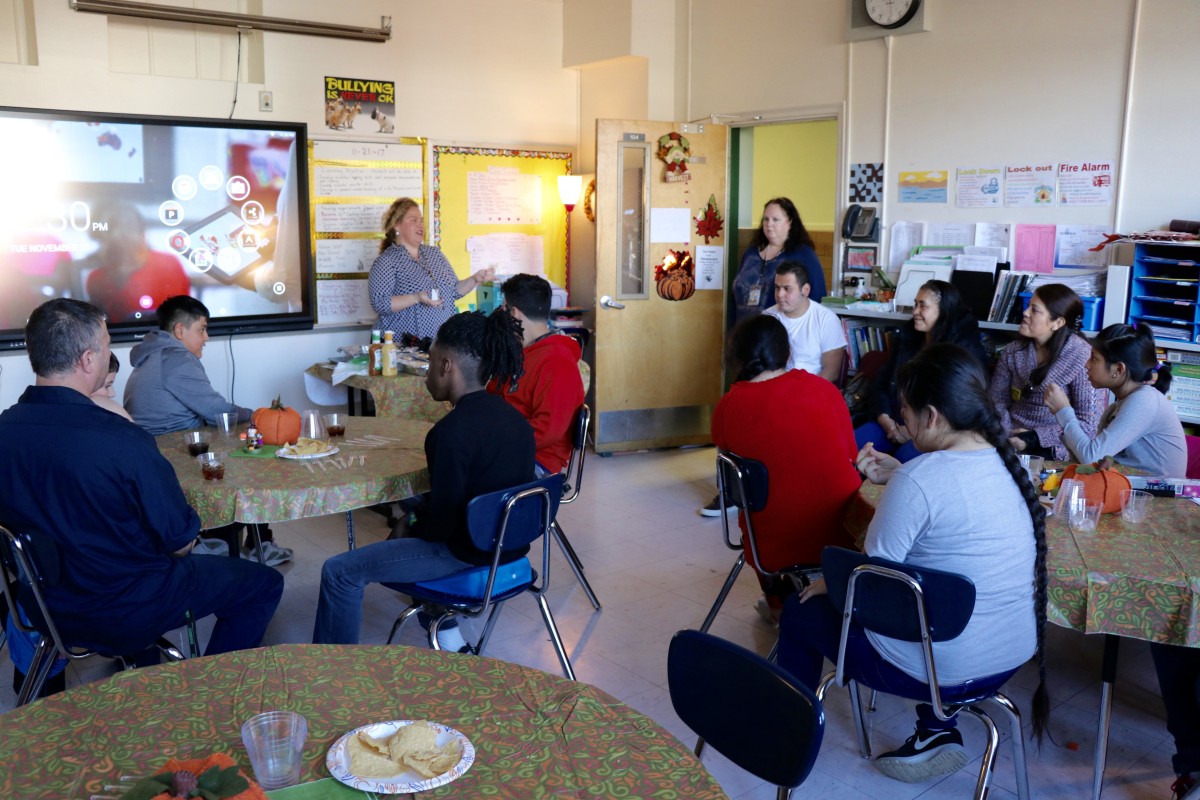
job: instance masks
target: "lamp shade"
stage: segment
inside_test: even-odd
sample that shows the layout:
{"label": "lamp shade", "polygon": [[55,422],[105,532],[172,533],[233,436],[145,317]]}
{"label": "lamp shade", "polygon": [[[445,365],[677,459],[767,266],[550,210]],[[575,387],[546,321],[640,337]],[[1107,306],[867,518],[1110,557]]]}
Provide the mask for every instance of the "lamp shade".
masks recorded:
{"label": "lamp shade", "polygon": [[570,212],[578,202],[582,191],[582,177],[574,175],[558,176],[558,188],[560,199],[568,212]]}

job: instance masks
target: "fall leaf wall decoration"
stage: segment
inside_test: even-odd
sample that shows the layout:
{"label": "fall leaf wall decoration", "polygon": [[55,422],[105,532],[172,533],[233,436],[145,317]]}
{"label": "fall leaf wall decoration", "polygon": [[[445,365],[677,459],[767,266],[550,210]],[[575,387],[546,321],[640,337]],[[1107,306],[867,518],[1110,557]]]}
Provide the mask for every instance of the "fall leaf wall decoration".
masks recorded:
{"label": "fall leaf wall decoration", "polygon": [[706,245],[712,239],[719,238],[723,229],[723,219],[719,214],[714,194],[710,196],[707,204],[696,217],[696,234],[703,237]]}

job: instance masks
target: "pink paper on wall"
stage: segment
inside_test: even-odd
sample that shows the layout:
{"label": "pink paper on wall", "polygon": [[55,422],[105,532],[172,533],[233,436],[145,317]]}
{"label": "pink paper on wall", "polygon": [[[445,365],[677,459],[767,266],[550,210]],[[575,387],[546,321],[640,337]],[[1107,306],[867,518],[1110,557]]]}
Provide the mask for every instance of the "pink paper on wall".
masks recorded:
{"label": "pink paper on wall", "polygon": [[1013,270],[1043,273],[1053,273],[1055,259],[1056,225],[1050,224],[1016,224],[1014,232],[1014,251],[1011,265]]}

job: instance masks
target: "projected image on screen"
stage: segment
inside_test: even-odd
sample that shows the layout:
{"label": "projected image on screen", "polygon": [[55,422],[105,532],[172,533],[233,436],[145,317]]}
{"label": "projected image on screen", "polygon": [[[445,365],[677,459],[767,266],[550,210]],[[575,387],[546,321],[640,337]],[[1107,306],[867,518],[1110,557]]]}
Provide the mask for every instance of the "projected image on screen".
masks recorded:
{"label": "projected image on screen", "polygon": [[32,309],[50,297],[67,296],[91,301],[107,313],[114,335],[154,328],[154,309],[169,296],[189,293],[209,306],[215,329],[263,320],[312,326],[305,178],[301,168],[305,134],[303,125],[262,127],[251,123],[181,120],[75,119],[63,113],[0,109],[0,174],[6,177],[0,184],[0,331],[20,330]]}

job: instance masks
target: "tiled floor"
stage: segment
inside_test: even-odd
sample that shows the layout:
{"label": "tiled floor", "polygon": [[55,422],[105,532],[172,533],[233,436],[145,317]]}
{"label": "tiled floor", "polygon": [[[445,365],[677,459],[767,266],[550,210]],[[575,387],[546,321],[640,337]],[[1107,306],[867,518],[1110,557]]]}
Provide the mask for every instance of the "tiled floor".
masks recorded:
{"label": "tiled floor", "polygon": [[[595,614],[557,552],[552,575],[551,603],[579,678],[600,687],[647,714],[690,745],[695,739],[672,712],[666,686],[666,644],[675,629],[699,626],[736,556],[722,545],[719,521],[699,517],[695,510],[713,496],[713,449],[692,449],[589,458],[581,497],[559,515],[605,608]],[[1090,794],[1099,691],[1100,640],[1048,625],[1051,691],[1054,707],[1049,738],[1040,752],[1030,748],[1030,781],[1035,798],[1085,798]],[[1169,798],[1171,745],[1147,648],[1141,642],[1125,641],[1122,648],[1105,792],[1105,800]],[[882,776],[858,756],[845,693],[834,689],[827,700],[828,731],[815,770],[795,797],[827,797],[851,800],[971,797],[979,758],[958,773],[935,782],[905,785]],[[343,516],[273,525],[279,540],[296,551],[296,562],[283,567],[287,577],[284,600],[267,633],[266,644],[310,641],[322,559],[346,548]],[[517,598],[506,607],[486,654],[556,672],[560,670],[532,599]],[[754,611],[758,585],[746,569],[711,631],[765,655],[775,636]],[[912,731],[909,703],[883,696],[871,722],[877,752],[896,746]],[[774,797],[773,790],[709,750],[703,761],[733,799]],[[401,604],[392,592],[373,586],[367,591],[362,642],[383,642]],[[1016,797],[1006,732],[1001,721],[1002,744],[990,798]],[[1027,715],[1036,672],[1028,664],[1008,686],[1010,694]],[[381,517],[365,510],[355,515],[360,544],[375,540],[387,533]],[[969,754],[982,753],[982,728],[970,719],[961,725]],[[104,669],[98,659],[70,672],[68,684],[91,679]],[[15,697],[6,685],[0,692],[0,713],[11,708]],[[403,634],[404,643],[421,643],[415,624]]]}

